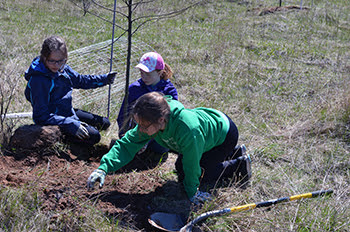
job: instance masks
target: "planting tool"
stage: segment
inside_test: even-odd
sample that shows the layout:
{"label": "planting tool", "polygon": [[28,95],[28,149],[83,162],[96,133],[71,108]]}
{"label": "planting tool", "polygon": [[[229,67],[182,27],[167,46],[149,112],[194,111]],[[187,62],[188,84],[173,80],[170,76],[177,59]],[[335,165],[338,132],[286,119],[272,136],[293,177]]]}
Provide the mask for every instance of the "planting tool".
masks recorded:
{"label": "planting tool", "polygon": [[182,219],[180,215],[176,214],[165,213],[161,212],[155,212],[157,213],[153,213],[148,220],[151,225],[161,230],[166,231],[171,231],[169,232],[175,231],[179,231],[186,223],[186,221]]}
{"label": "planting tool", "polygon": [[179,231],[182,232],[188,232],[192,231],[193,226],[199,222],[209,217],[213,216],[217,216],[229,213],[239,212],[256,208],[266,207],[280,203],[285,202],[297,200],[307,198],[314,198],[320,196],[333,194],[332,188],[327,190],[322,190],[301,194],[288,197],[284,197],[256,203],[252,203],[234,207],[230,208],[226,208],[219,210],[215,210],[204,213],[200,215],[193,220],[185,224],[179,215],[175,214],[164,213],[158,212],[152,214],[148,220],[151,225],[155,227],[164,231],[175,232]]}

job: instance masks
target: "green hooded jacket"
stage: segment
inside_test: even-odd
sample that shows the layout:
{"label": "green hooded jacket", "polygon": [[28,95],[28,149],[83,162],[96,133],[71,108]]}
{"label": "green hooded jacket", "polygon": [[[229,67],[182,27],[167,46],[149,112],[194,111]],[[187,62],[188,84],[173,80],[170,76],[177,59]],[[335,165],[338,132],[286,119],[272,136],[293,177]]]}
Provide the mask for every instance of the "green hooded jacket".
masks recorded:
{"label": "green hooded jacket", "polygon": [[226,137],[229,127],[229,122],[227,117],[221,112],[217,110],[209,108],[205,108],[185,109],[183,105],[178,101],[168,98],[167,99],[171,112],[165,129],[149,137],[146,133],[138,132],[138,125],[133,129],[128,131],[121,139],[117,141],[107,154],[102,157],[99,169],[103,170],[107,173],[115,171],[122,167],[131,161],[139,150],[152,138],[161,145],[177,152],[183,155],[183,168],[185,175],[183,184],[188,197],[191,198],[196,192],[199,186],[199,179],[201,175],[200,161],[202,154],[223,143]]}

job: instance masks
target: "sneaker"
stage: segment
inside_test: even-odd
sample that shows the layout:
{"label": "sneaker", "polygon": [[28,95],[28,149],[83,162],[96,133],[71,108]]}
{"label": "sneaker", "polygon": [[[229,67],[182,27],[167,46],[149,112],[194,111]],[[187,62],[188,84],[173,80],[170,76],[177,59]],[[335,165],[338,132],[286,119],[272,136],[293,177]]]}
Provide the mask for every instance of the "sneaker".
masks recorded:
{"label": "sneaker", "polygon": [[251,158],[249,154],[247,154],[245,145],[243,145],[241,146],[242,152],[242,158],[243,158],[240,165],[239,170],[237,174],[237,185],[242,188],[246,188],[249,183],[249,179],[250,179],[252,175],[251,166]]}

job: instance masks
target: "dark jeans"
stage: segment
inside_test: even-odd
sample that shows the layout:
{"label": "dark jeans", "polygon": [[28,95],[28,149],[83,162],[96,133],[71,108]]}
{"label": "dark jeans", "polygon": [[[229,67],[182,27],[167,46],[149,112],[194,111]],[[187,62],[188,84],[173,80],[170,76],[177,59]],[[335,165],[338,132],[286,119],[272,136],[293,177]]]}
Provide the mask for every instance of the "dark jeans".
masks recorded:
{"label": "dark jeans", "polygon": [[78,109],[74,109],[76,114],[80,120],[94,127],[99,131],[108,129],[110,125],[110,122],[108,118],[93,114],[89,112]]}
{"label": "dark jeans", "polygon": [[68,135],[70,141],[76,143],[81,143],[91,145],[93,145],[99,142],[101,138],[101,136],[99,132],[99,130],[106,130],[110,126],[110,122],[108,118],[93,114],[89,112],[78,109],[74,109],[77,116],[78,116],[79,120],[88,124],[89,125],[85,128],[88,130],[89,134],[90,137],[87,139],[81,140],[73,136]]}
{"label": "dark jeans", "polygon": [[149,141],[147,149],[148,149],[159,154],[163,154],[169,151],[169,149],[164,147],[159,144],[153,139]]}
{"label": "dark jeans", "polygon": [[[241,160],[242,152],[240,146],[236,146],[238,141],[239,135],[238,130],[236,126],[232,120],[227,116],[229,120],[230,124],[229,130],[223,143],[220,145],[213,148],[207,152],[203,153],[200,163],[202,170],[203,181],[214,181],[220,178],[227,177],[233,177],[234,174],[239,166]],[[182,164],[182,155],[180,154],[175,164],[176,169],[179,177],[179,181],[183,180],[184,176]]]}

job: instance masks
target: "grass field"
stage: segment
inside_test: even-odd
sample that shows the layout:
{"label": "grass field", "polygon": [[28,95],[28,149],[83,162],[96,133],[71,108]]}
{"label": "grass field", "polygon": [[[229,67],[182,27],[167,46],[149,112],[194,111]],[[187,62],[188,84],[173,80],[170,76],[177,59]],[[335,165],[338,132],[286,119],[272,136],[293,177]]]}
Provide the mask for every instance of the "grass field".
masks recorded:
{"label": "grass field", "polygon": [[[203,231],[349,231],[350,205],[350,161],[349,156],[350,146],[350,6],[347,0],[303,0],[303,9],[287,8],[280,11],[271,11],[280,4],[278,0],[256,1],[219,0],[204,2],[178,16],[151,22],[141,27],[135,35],[135,41],[141,41],[158,51],[173,69],[175,74],[172,81],[178,90],[180,101],[190,108],[202,106],[216,108],[228,114],[238,126],[240,134],[239,143],[246,145],[252,157],[253,176],[250,187],[244,191],[233,188],[220,188],[215,204],[208,204],[197,214],[209,210],[255,202],[328,188],[334,189],[334,196],[282,204],[269,209],[258,209],[243,213],[208,219],[202,227]],[[111,39],[111,24],[91,14],[85,15],[78,0],[1,0],[0,5],[0,108],[10,103],[9,112],[22,112],[31,110],[30,104],[24,100],[23,91],[26,85],[23,75],[33,58],[39,54],[42,42],[48,35],[57,34],[66,39],[70,51]],[[46,216],[36,210],[32,214],[22,217],[7,214],[6,220],[1,221],[0,230],[9,231],[9,225],[18,225],[14,231],[21,231],[26,223],[38,220],[38,225],[30,231],[43,231],[41,224],[45,224]],[[185,5],[189,2],[164,0],[155,2],[150,6],[136,9],[138,16],[170,11]],[[36,204],[36,198],[21,199],[24,189],[1,189],[0,198],[0,215],[5,217],[8,206],[4,199],[21,200],[21,204]],[[99,223],[80,228],[79,231],[118,231],[114,224],[102,218],[103,230]],[[5,144],[11,133],[7,128],[14,128],[22,123],[2,121],[0,144]],[[91,11],[111,21],[113,14],[108,11],[91,7]],[[86,213],[88,218],[103,217],[93,209]],[[283,6],[299,5],[301,1],[283,1]],[[98,1],[112,8],[114,0]],[[125,18],[120,17],[116,19],[119,25],[126,25]],[[114,110],[110,119],[115,119],[118,112]],[[84,70],[84,64],[80,65],[76,69]],[[119,106],[121,98],[114,103]],[[118,28],[116,34],[122,33]]]}

